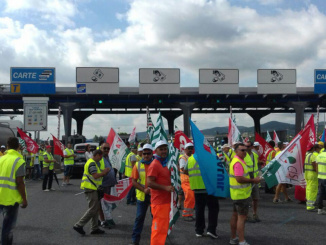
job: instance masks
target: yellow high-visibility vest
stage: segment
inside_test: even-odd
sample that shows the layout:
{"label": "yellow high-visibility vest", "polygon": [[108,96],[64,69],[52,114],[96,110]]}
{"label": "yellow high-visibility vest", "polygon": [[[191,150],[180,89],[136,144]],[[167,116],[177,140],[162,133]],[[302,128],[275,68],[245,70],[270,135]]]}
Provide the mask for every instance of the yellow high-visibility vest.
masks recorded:
{"label": "yellow high-visibility vest", "polygon": [[324,153],[319,154],[316,159],[316,161],[318,165],[318,179],[326,179],[326,152],[322,152]]}
{"label": "yellow high-visibility vest", "polygon": [[202,178],[198,163],[197,162],[193,155],[192,156],[188,158],[188,169],[189,177],[190,187],[192,190],[205,189],[206,189],[205,185]]}
{"label": "yellow high-visibility vest", "polygon": [[[141,186],[145,188],[146,178],[145,165],[143,163],[139,162],[136,163],[138,173],[139,175],[138,181],[137,181]],[[138,189],[136,189],[136,196],[137,200],[142,201],[146,200],[145,199],[145,193],[142,191]]]}
{"label": "yellow high-visibility vest", "polygon": [[[97,173],[101,173],[104,169],[105,168],[104,164],[104,160],[100,165],[100,167],[99,168],[97,164],[92,158],[88,160],[84,166],[84,171],[82,180],[80,188],[83,189],[87,188],[88,189],[97,190],[97,187],[101,185],[103,177],[96,179],[90,174],[88,170],[91,163],[95,163],[95,165],[97,169]],[[94,183],[93,185],[90,180],[89,179],[91,179]],[[95,183],[96,186],[94,186]],[[87,177],[88,175],[88,178]]]}
{"label": "yellow high-visibility vest", "polygon": [[132,173],[132,164],[130,160],[131,156],[136,154],[132,153],[134,152],[130,152],[127,156],[126,158],[125,169],[125,176],[130,177]]}
{"label": "yellow high-visibility vest", "polygon": [[16,172],[21,166],[25,164],[25,161],[23,160],[23,156],[13,149],[9,149],[5,156],[1,157],[0,162],[0,205],[8,206],[12,206],[16,203],[22,203],[23,199],[17,189],[16,178]]}
{"label": "yellow high-visibility vest", "polygon": [[75,152],[71,149],[66,148],[65,151],[69,157],[68,158],[64,158],[64,165],[74,165],[74,157],[72,156],[74,153]]}
{"label": "yellow high-visibility vest", "polygon": [[229,171],[230,189],[231,199],[234,200],[248,199],[251,195],[251,184],[249,183],[244,183],[244,184],[237,182],[237,181],[234,174],[234,167],[235,163],[240,162],[244,170],[244,174],[243,177],[250,179],[248,167],[238,159],[237,158],[233,158],[233,160],[231,162]]}
{"label": "yellow high-visibility vest", "polygon": [[[54,162],[48,163],[47,164],[44,160],[43,165],[44,169],[45,167],[49,167],[49,170],[53,170],[54,168]],[[48,161],[49,160],[53,160],[54,159],[52,155],[52,153],[45,152],[43,155],[43,156],[47,156]]]}
{"label": "yellow high-visibility vest", "polygon": [[306,155],[304,164],[305,174],[305,178],[306,180],[313,179],[317,179],[317,173],[313,168],[313,167],[312,163],[316,161],[316,156],[312,153],[307,152]]}

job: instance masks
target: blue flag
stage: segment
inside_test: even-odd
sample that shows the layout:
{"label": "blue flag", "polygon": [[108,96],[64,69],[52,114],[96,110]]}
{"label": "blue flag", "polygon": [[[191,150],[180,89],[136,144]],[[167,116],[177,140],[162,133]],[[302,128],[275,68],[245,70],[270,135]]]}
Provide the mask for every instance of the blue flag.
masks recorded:
{"label": "blue flag", "polygon": [[229,178],[227,173],[223,165],[223,162],[219,160],[213,148],[207,143],[205,141],[204,135],[202,134],[193,122],[189,119],[190,121],[195,151],[194,157],[198,163],[201,173],[208,195],[211,195],[219,197],[230,197],[230,193]]}
{"label": "blue flag", "polygon": [[324,143],[325,141],[325,133],[326,129],[324,129],[322,136],[320,140],[321,141]]}

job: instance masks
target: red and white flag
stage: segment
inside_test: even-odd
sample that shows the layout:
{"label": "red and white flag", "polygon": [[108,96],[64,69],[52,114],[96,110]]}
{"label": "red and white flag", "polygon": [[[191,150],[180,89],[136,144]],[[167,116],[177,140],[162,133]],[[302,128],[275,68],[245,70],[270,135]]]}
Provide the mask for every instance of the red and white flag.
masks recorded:
{"label": "red and white flag", "polygon": [[35,154],[37,153],[39,148],[38,144],[27,135],[27,134],[17,127],[17,130],[20,135],[21,138],[25,141],[26,145],[26,147],[27,151]]}
{"label": "red and white flag", "polygon": [[192,143],[192,141],[180,130],[179,130],[175,132],[174,147],[178,149],[179,149],[180,153],[183,154],[185,146],[188,143]]}
{"label": "red and white flag", "polygon": [[54,150],[54,155],[57,155],[64,156],[64,152],[65,148],[64,144],[54,136],[51,134],[53,138]]}
{"label": "red and white flag", "polygon": [[125,179],[119,180],[117,184],[113,187],[111,189],[111,193],[110,195],[106,194],[104,196],[104,200],[110,203],[120,202],[121,201],[126,197],[132,186],[132,180],[131,178],[127,178]]}
{"label": "red and white flag", "polygon": [[249,142],[249,138],[247,136],[244,140],[244,144],[245,143]]}
{"label": "red and white flag", "polygon": [[310,127],[309,130],[309,141],[308,145],[314,145],[317,140],[316,137],[315,126],[314,122],[314,118],[313,113],[310,118],[304,128],[305,129],[309,127]]}
{"label": "red and white flag", "polygon": [[136,138],[136,128],[135,126],[131,134],[130,135],[130,136],[128,140],[128,142],[133,143],[135,142]]}
{"label": "red and white flag", "polygon": [[259,147],[259,151],[258,151],[260,156],[262,156],[262,158],[266,159],[268,155],[273,149],[273,148],[269,143],[268,144],[264,138],[262,138],[256,131],[255,136],[255,141],[259,142],[260,146]]}
{"label": "red and white flag", "polygon": [[280,142],[280,141],[275,130],[274,131],[273,136],[273,140],[277,146],[278,142]]}

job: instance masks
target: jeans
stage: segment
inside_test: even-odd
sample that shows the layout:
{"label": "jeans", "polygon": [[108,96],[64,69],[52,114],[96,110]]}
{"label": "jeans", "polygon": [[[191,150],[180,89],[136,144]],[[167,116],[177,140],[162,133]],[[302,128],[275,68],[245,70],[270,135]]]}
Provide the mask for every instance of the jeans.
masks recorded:
{"label": "jeans", "polygon": [[205,207],[207,204],[208,210],[208,225],[207,232],[212,232],[210,233],[216,234],[216,230],[218,217],[219,209],[219,202],[217,197],[210,195],[206,193],[195,193],[195,203],[196,217],[195,230],[197,234],[202,234],[204,233],[205,225]]}
{"label": "jeans", "polygon": [[318,179],[319,188],[318,189],[317,200],[316,202],[318,206],[318,209],[322,209],[323,207],[323,200],[326,195],[326,179]]}
{"label": "jeans", "polygon": [[[53,170],[49,170],[48,173],[49,174],[44,174],[43,184],[42,189],[45,190],[47,185],[47,181],[48,183],[48,189],[51,189],[52,188],[53,176]],[[49,178],[49,182],[48,180]]]}
{"label": "jeans", "polygon": [[4,218],[3,220],[2,229],[1,239],[2,243],[0,244],[5,245],[11,245],[13,242],[13,231],[15,227],[17,219],[18,213],[19,204],[17,202],[15,205],[11,206],[6,206],[0,205],[0,213],[2,213]]}
{"label": "jeans", "polygon": [[127,204],[134,203],[136,202],[136,194],[135,189],[133,186],[128,193],[127,198]]}
{"label": "jeans", "polygon": [[137,208],[136,217],[133,229],[132,237],[132,241],[135,243],[140,243],[141,233],[142,232],[145,219],[148,207],[150,206],[150,195],[145,195],[145,199],[146,200],[142,201],[137,200]]}
{"label": "jeans", "polygon": [[37,180],[36,179],[41,177],[41,169],[39,164],[35,164],[37,165],[34,165],[33,178],[33,180]]}

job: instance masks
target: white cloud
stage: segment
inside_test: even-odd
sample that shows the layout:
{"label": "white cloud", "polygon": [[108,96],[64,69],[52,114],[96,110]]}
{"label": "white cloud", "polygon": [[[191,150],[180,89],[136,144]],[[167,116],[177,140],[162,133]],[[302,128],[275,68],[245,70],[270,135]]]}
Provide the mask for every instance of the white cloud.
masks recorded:
{"label": "white cloud", "polygon": [[277,5],[283,3],[283,0],[258,0],[259,3],[263,5]]}
{"label": "white cloud", "polygon": [[[94,31],[91,26],[75,26],[72,20],[79,13],[75,1],[61,0],[33,0],[27,1],[20,0],[8,1],[2,16],[7,13],[8,17],[0,17],[0,83],[9,83],[9,66],[51,66],[57,69],[57,86],[75,86],[75,66],[108,66],[119,67],[121,86],[138,86],[138,68],[143,67],[177,67],[181,69],[181,86],[198,86],[198,68],[240,68],[240,86],[256,86],[256,70],[262,68],[297,68],[298,86],[313,86],[313,69],[326,67],[326,34],[321,27],[326,25],[326,16],[313,4],[299,11],[289,10],[280,10],[273,16],[264,16],[252,8],[232,5],[226,0],[207,1],[203,0],[169,0],[161,1],[139,0],[131,1],[128,12],[115,15],[121,20],[126,20],[128,25],[125,29],[115,28],[101,32]],[[134,124],[141,131],[145,131],[144,120],[140,115],[130,116],[104,116],[94,115],[85,121],[85,125],[88,129],[86,134],[95,134],[99,129],[104,132],[109,125],[120,125],[121,130],[130,132]],[[201,129],[226,124],[225,115],[209,115],[210,120],[196,114],[192,115]],[[34,15],[27,21],[17,21],[16,14],[26,15],[33,10]],[[47,23],[57,24],[61,27],[51,28],[47,25],[40,25],[35,19],[40,18]],[[251,118],[244,117],[242,121],[253,125]],[[181,116],[175,121],[180,125],[184,124]],[[265,4],[270,1],[260,1]]]}
{"label": "white cloud", "polygon": [[71,18],[78,12],[75,5],[75,1],[69,0],[16,0],[14,1],[10,0],[6,0],[6,4],[5,11],[8,13],[17,13],[28,12],[34,14],[38,12],[43,20],[51,23],[57,25],[64,25],[73,26],[74,24]]}

